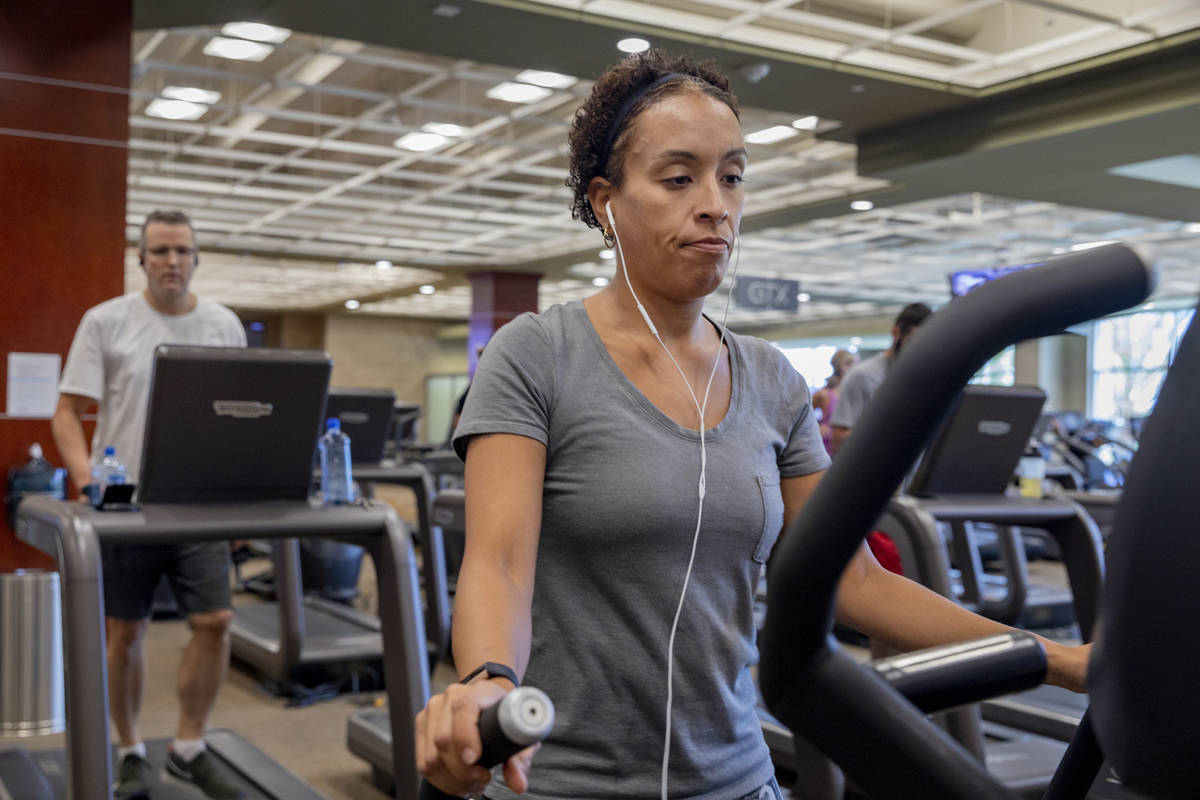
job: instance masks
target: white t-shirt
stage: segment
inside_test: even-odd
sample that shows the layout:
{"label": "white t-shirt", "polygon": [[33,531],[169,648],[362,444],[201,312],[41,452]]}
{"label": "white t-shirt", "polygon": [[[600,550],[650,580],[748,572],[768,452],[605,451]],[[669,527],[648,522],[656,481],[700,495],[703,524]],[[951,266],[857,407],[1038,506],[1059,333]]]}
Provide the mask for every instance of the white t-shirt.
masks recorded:
{"label": "white t-shirt", "polygon": [[118,460],[126,465],[128,481],[137,482],[140,466],[150,378],[155,348],[161,344],[176,344],[245,347],[246,339],[243,325],[233,312],[215,302],[200,297],[193,311],[182,315],[163,314],[152,308],[139,292],[111,299],[89,309],[84,315],[73,340],[59,387],[60,392],[90,397],[99,403],[99,413],[91,448],[92,463],[102,460],[105,447],[114,446]]}

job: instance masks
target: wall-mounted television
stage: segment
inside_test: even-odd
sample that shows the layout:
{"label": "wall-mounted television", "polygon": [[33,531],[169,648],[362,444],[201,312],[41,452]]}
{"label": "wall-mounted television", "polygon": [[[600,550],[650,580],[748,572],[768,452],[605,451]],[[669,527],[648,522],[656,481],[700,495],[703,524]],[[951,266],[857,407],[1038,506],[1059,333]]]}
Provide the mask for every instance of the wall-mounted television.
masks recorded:
{"label": "wall-mounted television", "polygon": [[1043,265],[1046,261],[1026,264],[996,267],[997,268],[964,270],[951,273],[949,277],[952,298],[961,297],[983,284],[1011,273]]}

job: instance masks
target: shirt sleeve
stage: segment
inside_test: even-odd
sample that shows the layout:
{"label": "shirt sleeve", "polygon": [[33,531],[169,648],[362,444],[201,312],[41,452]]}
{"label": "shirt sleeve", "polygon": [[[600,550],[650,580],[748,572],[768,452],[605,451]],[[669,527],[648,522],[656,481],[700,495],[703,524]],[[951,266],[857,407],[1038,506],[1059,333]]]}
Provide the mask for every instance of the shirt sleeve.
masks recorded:
{"label": "shirt sleeve", "polygon": [[846,376],[839,390],[837,403],[830,424],[837,427],[853,428],[861,417],[865,410],[871,398],[871,394],[868,389],[866,377],[860,370],[852,369]]}
{"label": "shirt sleeve", "polygon": [[230,309],[221,306],[226,313],[227,319],[226,346],[233,347],[247,347],[247,338],[245,328],[240,318]]}
{"label": "shirt sleeve", "polygon": [[93,312],[90,310],[84,314],[73,339],[59,385],[59,392],[84,396],[100,402],[104,395],[105,380],[101,325]]}
{"label": "shirt sleeve", "polygon": [[502,327],[495,333],[479,361],[452,443],[454,451],[465,461],[469,439],[481,434],[510,433],[528,437],[547,445],[556,360],[549,339],[538,320],[531,314],[525,314]]}

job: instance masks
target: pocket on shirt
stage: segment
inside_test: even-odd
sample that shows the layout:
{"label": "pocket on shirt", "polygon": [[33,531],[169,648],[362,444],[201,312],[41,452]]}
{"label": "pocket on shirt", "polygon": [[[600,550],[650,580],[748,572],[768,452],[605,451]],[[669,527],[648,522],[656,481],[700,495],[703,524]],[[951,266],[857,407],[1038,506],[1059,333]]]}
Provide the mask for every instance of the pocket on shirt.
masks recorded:
{"label": "pocket on shirt", "polygon": [[759,563],[766,563],[772,549],[780,534],[783,522],[784,506],[781,491],[779,474],[761,475],[756,477],[763,508],[763,525],[752,558]]}

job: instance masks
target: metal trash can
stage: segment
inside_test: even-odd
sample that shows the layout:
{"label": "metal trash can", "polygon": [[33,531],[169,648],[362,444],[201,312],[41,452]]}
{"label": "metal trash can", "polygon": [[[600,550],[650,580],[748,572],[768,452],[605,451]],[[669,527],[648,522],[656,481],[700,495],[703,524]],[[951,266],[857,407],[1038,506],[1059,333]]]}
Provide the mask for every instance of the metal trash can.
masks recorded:
{"label": "metal trash can", "polygon": [[18,570],[12,573],[0,573],[0,737],[27,737],[58,733],[65,729],[65,720],[61,604],[59,573],[39,570]]}

